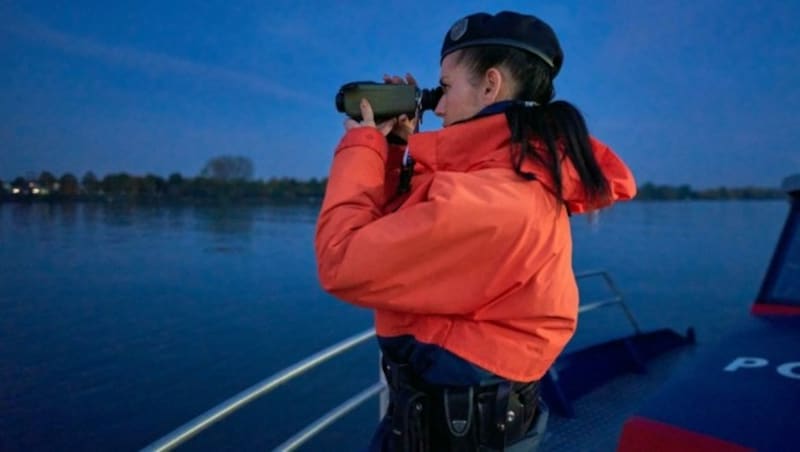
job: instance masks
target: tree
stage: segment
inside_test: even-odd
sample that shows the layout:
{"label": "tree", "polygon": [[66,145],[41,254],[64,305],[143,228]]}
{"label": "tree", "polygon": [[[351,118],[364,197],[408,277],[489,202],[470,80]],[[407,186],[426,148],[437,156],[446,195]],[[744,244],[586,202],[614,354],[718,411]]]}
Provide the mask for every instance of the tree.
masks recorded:
{"label": "tree", "polygon": [[181,174],[176,172],[169,175],[167,182],[169,186],[179,186],[183,184],[183,178]]}
{"label": "tree", "polygon": [[39,186],[48,190],[53,190],[56,182],[56,177],[51,173],[47,171],[42,171],[38,178]]}
{"label": "tree", "polygon": [[694,195],[690,185],[684,184],[677,187],[677,198],[681,200],[685,200],[692,199]]}
{"label": "tree", "polygon": [[69,173],[64,173],[59,180],[60,189],[59,190],[62,195],[66,197],[73,197],[79,195],[79,186],[77,178],[73,174]]}
{"label": "tree", "polygon": [[244,180],[243,181],[252,179],[254,172],[254,167],[252,162],[249,158],[240,156],[220,156],[211,159],[207,162],[200,175],[201,177],[224,181]]}
{"label": "tree", "polygon": [[168,196],[175,197],[179,196],[183,193],[184,180],[181,174],[176,172],[169,175],[166,184],[167,185],[166,189]]}
{"label": "tree", "polygon": [[126,173],[117,173],[105,176],[101,183],[102,188],[105,193],[116,195],[121,195],[136,196],[138,193],[136,183],[131,176]]}
{"label": "tree", "polygon": [[156,175],[151,174],[147,174],[144,178],[140,180],[141,190],[142,194],[152,197],[153,196],[158,196],[162,195],[165,191],[166,183],[164,179]]}
{"label": "tree", "polygon": [[11,184],[12,188],[16,188],[18,189],[23,193],[27,193],[28,187],[28,183],[26,179],[20,176],[14,179]]}
{"label": "tree", "polygon": [[86,193],[90,195],[95,194],[99,188],[99,183],[98,179],[95,174],[91,171],[87,171],[84,175],[81,180],[81,184]]}

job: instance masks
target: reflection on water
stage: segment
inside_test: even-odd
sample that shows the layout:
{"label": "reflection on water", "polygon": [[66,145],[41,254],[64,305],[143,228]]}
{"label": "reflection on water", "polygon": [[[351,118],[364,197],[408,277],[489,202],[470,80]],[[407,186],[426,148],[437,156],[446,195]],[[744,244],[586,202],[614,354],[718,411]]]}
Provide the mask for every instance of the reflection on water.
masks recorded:
{"label": "reflection on water", "polygon": [[209,207],[195,211],[199,227],[210,232],[215,235],[225,236],[236,235],[241,235],[246,236],[252,233],[255,214],[255,208],[247,207],[240,208],[224,207]]}
{"label": "reflection on water", "polygon": [[[310,353],[371,325],[372,314],[329,297],[319,289],[312,246],[316,207],[167,207],[96,204],[0,204],[0,450],[132,450],[140,447],[228,397]],[[754,297],[787,210],[784,202],[626,203],[604,212],[593,222],[579,216],[572,219],[576,269],[605,268],[613,274],[644,328],[697,326],[699,339],[707,343],[727,331]],[[376,377],[375,347],[371,344],[358,350],[342,368],[332,367],[268,398],[200,437],[188,450],[270,449],[330,406],[321,402],[352,395]],[[611,308],[582,317],[573,346],[630,331],[624,316]],[[366,421],[341,424],[321,438],[317,448],[360,449],[359,435],[367,436],[373,425]],[[590,283],[581,286],[583,296],[603,290]],[[374,420],[375,409],[364,414]]]}
{"label": "reflection on water", "polygon": [[209,232],[212,236],[212,243],[204,250],[213,252],[228,253],[243,253],[249,245],[254,228],[255,214],[255,208],[250,207],[236,208],[228,206],[221,207],[209,207],[197,210],[195,214],[198,228]]}

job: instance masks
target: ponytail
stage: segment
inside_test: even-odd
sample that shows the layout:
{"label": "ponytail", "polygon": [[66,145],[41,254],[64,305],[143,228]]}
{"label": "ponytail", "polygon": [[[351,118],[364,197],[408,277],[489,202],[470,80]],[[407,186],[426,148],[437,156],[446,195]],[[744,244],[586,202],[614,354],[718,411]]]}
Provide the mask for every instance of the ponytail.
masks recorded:
{"label": "ponytail", "polygon": [[[533,175],[522,170],[524,159],[529,158],[543,165],[551,175],[557,199],[563,204],[563,181],[561,169],[562,158],[569,158],[578,174],[588,199],[592,201],[604,201],[610,197],[609,184],[595,158],[585,120],[577,108],[565,101],[551,102],[555,94],[552,80],[555,75],[553,69],[540,58],[530,53],[508,46],[483,46],[461,49],[457,62],[465,64],[477,77],[493,67],[503,67],[508,71],[517,89],[514,97],[516,101],[506,111],[506,116],[511,133],[513,164],[516,172],[526,179],[534,179]],[[544,149],[538,149],[531,143],[544,143]],[[522,102],[532,100],[537,105],[529,106],[530,102]]]}
{"label": "ponytail", "polygon": [[[516,148],[512,155],[515,172],[530,180],[532,175],[523,171],[522,166],[525,158],[529,158],[543,165],[550,173],[557,198],[563,203],[562,189],[563,185],[561,162],[564,157],[569,158],[580,178],[588,199],[592,201],[604,201],[611,195],[608,182],[595,158],[586,125],[582,115],[573,105],[565,101],[558,101],[550,103],[529,107],[517,102],[505,111],[511,134],[512,145]],[[544,149],[538,150],[531,144],[538,141],[544,144]]]}

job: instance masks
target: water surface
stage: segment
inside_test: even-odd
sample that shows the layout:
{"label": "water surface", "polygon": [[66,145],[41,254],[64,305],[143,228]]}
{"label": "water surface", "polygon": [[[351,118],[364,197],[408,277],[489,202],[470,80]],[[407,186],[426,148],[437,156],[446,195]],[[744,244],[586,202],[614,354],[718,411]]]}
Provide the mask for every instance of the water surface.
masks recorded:
{"label": "water surface", "polygon": [[[323,294],[317,283],[312,245],[316,207],[163,208],[88,204],[78,205],[0,204],[0,450],[133,450],[144,446],[217,403],[324,346],[370,327],[372,315]],[[788,208],[787,202],[719,202],[625,203],[602,213],[596,223],[579,216],[572,219],[576,270],[606,269],[613,273],[643,328],[696,326],[701,343],[712,343],[737,323],[755,296]],[[371,343],[243,410],[191,443],[188,450],[270,449],[341,400],[374,381],[377,374],[375,345]],[[309,448],[359,449],[374,426],[378,408],[373,402],[320,437]],[[610,308],[583,316],[571,348],[627,333],[631,328],[620,311]],[[604,295],[601,285],[589,282],[580,284],[584,298]]]}

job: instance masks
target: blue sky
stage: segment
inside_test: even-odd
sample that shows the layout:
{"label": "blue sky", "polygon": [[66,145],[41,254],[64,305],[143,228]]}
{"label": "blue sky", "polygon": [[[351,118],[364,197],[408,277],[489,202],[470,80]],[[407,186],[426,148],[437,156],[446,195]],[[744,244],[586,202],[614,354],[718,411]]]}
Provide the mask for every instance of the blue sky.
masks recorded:
{"label": "blue sky", "polygon": [[[610,145],[629,163],[640,183],[691,184],[696,187],[758,185],[775,187],[786,174],[800,171],[800,32],[800,2],[718,1],[497,1],[423,2],[239,1],[37,2],[0,0],[0,179],[48,170],[55,173],[95,171],[100,176],[113,172],[196,175],[210,157],[225,154],[245,155],[254,161],[257,177],[325,177],[344,120],[333,108],[333,96],[340,85],[351,80],[379,80],[383,73],[413,73],[423,86],[434,86],[438,79],[438,54],[444,34],[455,20],[472,12],[510,9],[535,14],[554,26],[565,52],[565,65],[556,81],[557,97],[575,103],[584,113],[592,133]],[[439,128],[440,120],[429,112],[422,129]]]}

